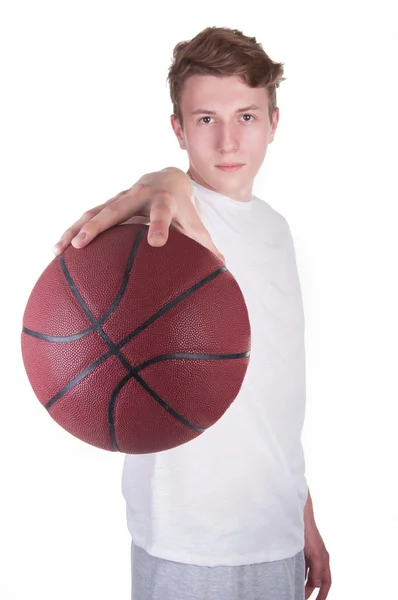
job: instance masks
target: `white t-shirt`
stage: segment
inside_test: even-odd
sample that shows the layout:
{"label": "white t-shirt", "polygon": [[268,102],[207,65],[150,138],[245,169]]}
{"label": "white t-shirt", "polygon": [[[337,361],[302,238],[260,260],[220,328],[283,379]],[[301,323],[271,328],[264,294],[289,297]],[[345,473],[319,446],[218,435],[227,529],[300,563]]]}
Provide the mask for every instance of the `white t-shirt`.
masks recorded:
{"label": "white t-shirt", "polygon": [[122,487],[127,507],[127,523],[134,543],[152,555],[179,562],[207,566],[247,564],[284,559],[297,554],[304,546],[303,510],[308,493],[301,437],[305,408],[305,363],[303,306],[292,237],[286,220],[267,203],[254,196],[247,202],[240,202],[194,183],[196,207],[216,246],[225,257],[227,267],[239,283],[247,305],[251,327],[251,352],[249,365],[239,394],[219,421],[195,439],[174,449],[152,454],[125,455]]}

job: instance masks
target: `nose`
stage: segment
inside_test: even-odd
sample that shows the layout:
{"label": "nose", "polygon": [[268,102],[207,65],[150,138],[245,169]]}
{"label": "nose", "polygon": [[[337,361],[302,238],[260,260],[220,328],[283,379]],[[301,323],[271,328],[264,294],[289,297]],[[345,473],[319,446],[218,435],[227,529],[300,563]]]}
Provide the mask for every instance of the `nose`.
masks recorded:
{"label": "nose", "polygon": [[238,132],[235,124],[220,123],[219,128],[217,140],[218,149],[222,154],[226,154],[232,152],[236,152],[239,148],[239,141]]}

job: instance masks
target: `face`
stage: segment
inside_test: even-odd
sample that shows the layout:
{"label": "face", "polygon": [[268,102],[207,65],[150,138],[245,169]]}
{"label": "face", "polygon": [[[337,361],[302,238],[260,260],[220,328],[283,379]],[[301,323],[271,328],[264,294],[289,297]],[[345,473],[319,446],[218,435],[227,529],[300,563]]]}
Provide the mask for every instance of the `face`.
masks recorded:
{"label": "face", "polygon": [[[240,201],[247,201],[251,199],[253,182],[264,160],[268,145],[273,141],[279,118],[279,111],[276,107],[271,123],[268,108],[268,96],[265,88],[251,88],[234,76],[220,77],[204,75],[195,75],[188,78],[183,88],[180,104],[183,121],[183,129],[175,116],[171,117],[172,126],[182,149],[186,150],[189,158],[189,168],[188,173],[192,179],[203,186]],[[222,165],[240,164],[237,168],[222,168]]]}

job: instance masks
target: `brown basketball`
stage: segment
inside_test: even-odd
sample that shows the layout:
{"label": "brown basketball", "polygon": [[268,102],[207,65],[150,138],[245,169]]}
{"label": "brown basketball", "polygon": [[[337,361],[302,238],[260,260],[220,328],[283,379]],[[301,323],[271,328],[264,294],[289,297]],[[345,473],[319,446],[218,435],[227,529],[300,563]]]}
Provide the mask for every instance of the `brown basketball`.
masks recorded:
{"label": "brown basketball", "polygon": [[69,247],[49,264],[33,288],[24,313],[21,343],[25,369],[35,394],[54,420],[72,435],[94,446],[107,450],[135,454],[163,451],[188,442],[216,423],[236,398],[246,373],[250,352],[250,326],[246,304],[236,280],[215,254],[171,227],[166,245],[155,248],[147,243],[148,225],[136,224],[114,227],[102,233],[83,249]]}

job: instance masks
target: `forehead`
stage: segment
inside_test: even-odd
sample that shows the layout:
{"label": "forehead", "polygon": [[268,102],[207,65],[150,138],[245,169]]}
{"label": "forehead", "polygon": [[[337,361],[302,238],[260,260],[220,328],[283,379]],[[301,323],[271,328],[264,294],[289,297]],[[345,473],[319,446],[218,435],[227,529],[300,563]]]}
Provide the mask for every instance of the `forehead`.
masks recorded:
{"label": "forehead", "polygon": [[181,95],[181,108],[183,112],[190,112],[200,109],[209,109],[217,112],[226,111],[234,111],[239,108],[255,104],[265,110],[268,106],[268,96],[265,88],[252,88],[235,76],[226,76],[220,77],[209,75],[195,75],[188,78],[185,83]]}

